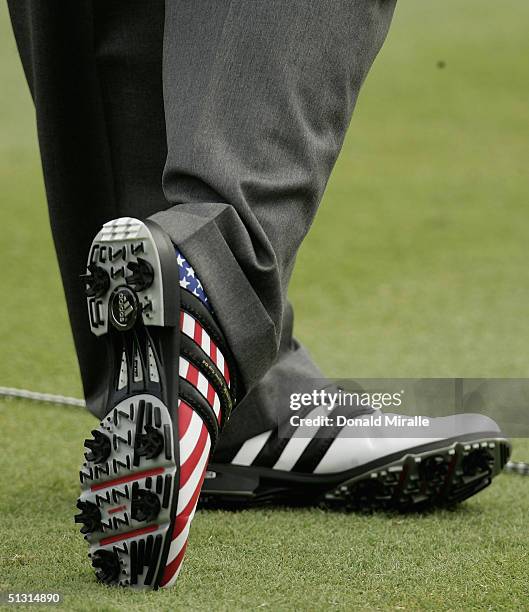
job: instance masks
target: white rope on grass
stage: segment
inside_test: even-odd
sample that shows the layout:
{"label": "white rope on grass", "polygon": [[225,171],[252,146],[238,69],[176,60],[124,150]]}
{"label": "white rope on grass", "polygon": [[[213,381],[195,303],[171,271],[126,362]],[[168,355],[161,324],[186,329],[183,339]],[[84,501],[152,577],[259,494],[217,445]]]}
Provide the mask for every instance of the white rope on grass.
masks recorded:
{"label": "white rope on grass", "polygon": [[529,476],[529,463],[523,462],[516,462],[510,461],[504,466],[504,471],[517,474],[524,476]]}
{"label": "white rope on grass", "polygon": [[0,397],[25,399],[38,402],[44,402],[71,406],[85,408],[86,404],[84,400],[77,398],[67,396],[37,392],[28,390],[8,387],[0,387]]}
{"label": "white rope on grass", "polygon": [[[43,402],[71,406],[75,407],[86,408],[86,404],[83,399],[54,394],[42,393],[29,390],[0,386],[0,397],[25,399],[30,401]],[[517,474],[525,476],[529,476],[529,463],[509,461],[504,468],[505,472]]]}

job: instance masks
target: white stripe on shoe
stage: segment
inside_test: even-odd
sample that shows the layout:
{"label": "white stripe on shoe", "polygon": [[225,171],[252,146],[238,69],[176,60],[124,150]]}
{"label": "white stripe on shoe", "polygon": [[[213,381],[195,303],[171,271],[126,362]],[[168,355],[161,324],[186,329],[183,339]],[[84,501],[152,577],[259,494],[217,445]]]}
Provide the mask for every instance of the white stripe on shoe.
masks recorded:
{"label": "white stripe on shoe", "polygon": [[251,465],[268,440],[273,431],[271,429],[245,441],[233,459],[231,464],[243,465],[247,466]]}
{"label": "white stripe on shoe", "polygon": [[203,422],[201,418],[197,413],[193,411],[190,423],[186,432],[180,441],[180,461],[181,465],[185,463],[195,448],[199,439],[202,430]]}
{"label": "white stripe on shoe", "polygon": [[204,449],[198,462],[191,475],[179,492],[177,514],[181,513],[183,509],[187,506],[193,496],[197,487],[201,485],[201,478],[208,460],[211,443],[210,439],[208,435]]}
{"label": "white stripe on shoe", "polygon": [[194,338],[195,319],[189,315],[185,312],[182,312],[182,330],[185,334],[191,338]]}
{"label": "white stripe on shoe", "polygon": [[[188,537],[191,524],[192,520],[194,516],[195,508],[192,513],[189,517],[187,522],[183,530],[176,538],[172,540],[167,560],[167,564],[171,563],[178,555],[186,543]],[[170,586],[171,583],[167,583],[166,586]]]}

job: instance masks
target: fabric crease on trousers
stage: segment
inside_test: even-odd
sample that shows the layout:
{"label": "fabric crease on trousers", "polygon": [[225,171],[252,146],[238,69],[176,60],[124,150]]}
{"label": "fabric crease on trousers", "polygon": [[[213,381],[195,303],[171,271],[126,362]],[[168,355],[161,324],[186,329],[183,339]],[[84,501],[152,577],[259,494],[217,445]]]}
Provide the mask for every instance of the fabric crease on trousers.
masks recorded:
{"label": "fabric crease on trousers", "polygon": [[104,367],[104,350],[89,332],[79,278],[92,237],[103,223],[116,216],[151,217],[165,229],[200,276],[236,359],[248,393],[226,428],[216,453],[220,460],[245,439],[277,425],[277,398],[298,381],[324,377],[300,344],[292,337],[293,314],[286,295],[298,248],[310,228],[340,149],[362,84],[386,36],[396,0],[268,0],[262,3],[244,0],[152,0],[148,2],[117,0],[8,0],[14,31],[36,110],[37,126],[51,223],[87,402],[92,412],[101,415],[101,392],[97,368]]}

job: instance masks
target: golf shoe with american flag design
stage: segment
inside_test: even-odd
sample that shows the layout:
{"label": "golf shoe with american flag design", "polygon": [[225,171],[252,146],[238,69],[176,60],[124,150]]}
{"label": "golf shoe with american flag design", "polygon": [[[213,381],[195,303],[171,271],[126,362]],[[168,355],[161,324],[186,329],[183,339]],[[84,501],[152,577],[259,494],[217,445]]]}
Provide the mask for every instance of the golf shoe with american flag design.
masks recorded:
{"label": "golf shoe with american flag design", "polygon": [[75,518],[89,546],[89,555],[98,579],[107,584],[155,589],[173,585],[180,571],[190,529],[211,451],[234,406],[237,395],[236,367],[224,337],[212,313],[203,287],[192,267],[156,223],[126,217],[107,222],[93,240],[84,276],[89,322],[92,332],[106,342],[111,366],[102,371],[100,386],[105,397],[108,412],[86,443],[85,461],[80,470],[81,494],[77,504],[79,511]]}

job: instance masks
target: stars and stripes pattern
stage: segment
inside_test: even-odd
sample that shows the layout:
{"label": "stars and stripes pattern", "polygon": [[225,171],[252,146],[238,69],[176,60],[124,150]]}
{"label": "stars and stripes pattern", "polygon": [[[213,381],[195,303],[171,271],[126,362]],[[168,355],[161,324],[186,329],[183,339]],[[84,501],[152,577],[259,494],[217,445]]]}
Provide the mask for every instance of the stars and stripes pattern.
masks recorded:
{"label": "stars and stripes pattern", "polygon": [[187,260],[179,250],[175,248],[179,273],[179,281],[180,287],[188,291],[201,301],[209,310],[212,310],[204,289],[200,280],[192,267]]}
{"label": "stars and stripes pattern", "polygon": [[[209,432],[201,417],[181,398],[178,404],[179,457],[180,470],[178,500],[170,547],[162,580],[159,586],[168,588],[174,584],[180,572],[187,545],[190,528],[196,509],[211,451],[211,441]],[[198,345],[217,367],[229,388],[230,382],[230,375],[226,359],[204,327],[190,314],[182,309],[180,319],[180,330]],[[217,393],[206,375],[181,355],[179,359],[179,375],[194,387],[212,408],[220,425],[221,417],[221,404]],[[197,278],[191,292],[209,307],[207,299]],[[190,267],[182,255],[179,265],[181,287],[183,275],[182,268]],[[182,288],[190,290],[191,284]]]}
{"label": "stars and stripes pattern", "polygon": [[181,331],[190,338],[195,341],[216,366],[223,375],[228,387],[230,387],[230,376],[227,364],[222,353],[206,331],[195,318],[185,311],[181,311],[180,322]]}
{"label": "stars and stripes pattern", "polygon": [[182,378],[186,380],[197,389],[204,398],[213,409],[218,421],[220,422],[221,413],[220,406],[220,400],[214,388],[210,383],[207,377],[194,365],[184,358],[180,356],[179,363],[179,373]]}

